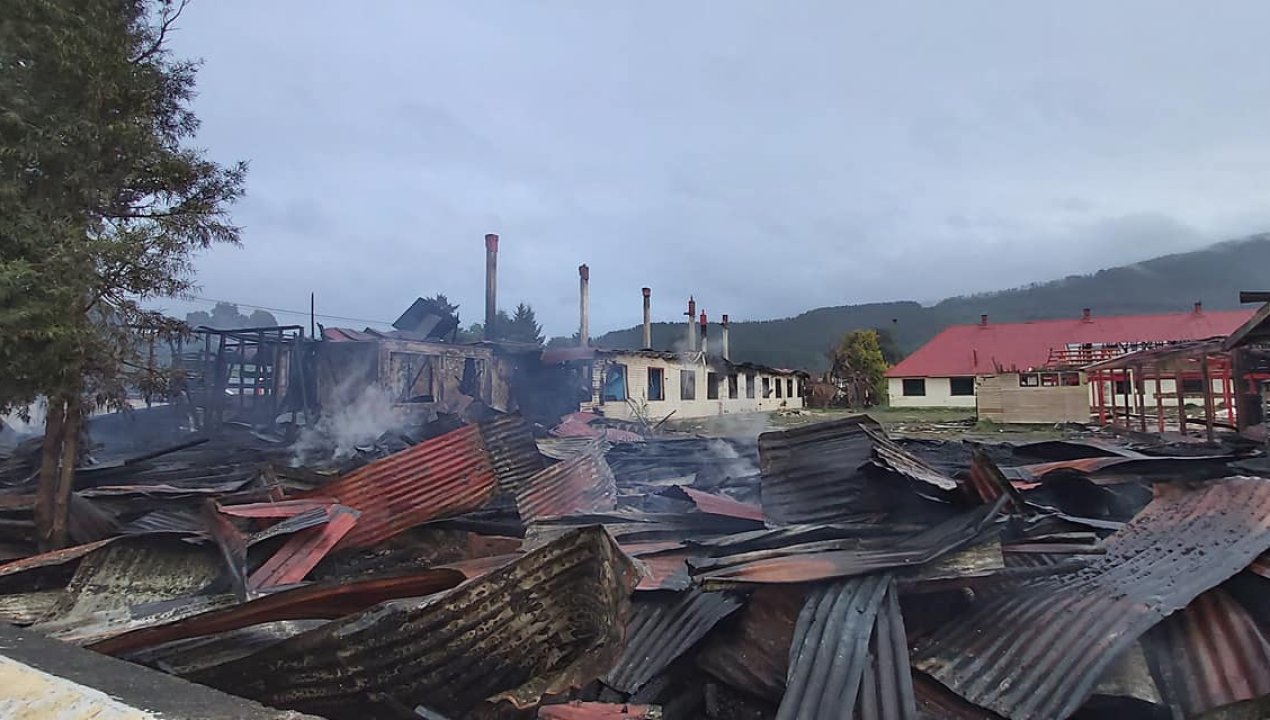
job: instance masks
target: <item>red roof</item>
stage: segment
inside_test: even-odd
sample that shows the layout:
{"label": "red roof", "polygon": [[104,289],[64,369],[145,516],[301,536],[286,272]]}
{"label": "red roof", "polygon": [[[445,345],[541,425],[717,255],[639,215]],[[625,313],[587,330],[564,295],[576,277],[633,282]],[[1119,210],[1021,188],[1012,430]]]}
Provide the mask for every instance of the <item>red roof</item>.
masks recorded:
{"label": "red roof", "polygon": [[1207,311],[1152,315],[1138,315],[1063,319],[1016,323],[996,323],[950,326],[887,372],[887,377],[936,377],[986,375],[996,373],[998,367],[1007,370],[1027,370],[1044,366],[1052,349],[1061,350],[1069,344],[1085,343],[1104,344],[1197,340],[1229,335],[1252,316],[1253,308],[1227,311]]}

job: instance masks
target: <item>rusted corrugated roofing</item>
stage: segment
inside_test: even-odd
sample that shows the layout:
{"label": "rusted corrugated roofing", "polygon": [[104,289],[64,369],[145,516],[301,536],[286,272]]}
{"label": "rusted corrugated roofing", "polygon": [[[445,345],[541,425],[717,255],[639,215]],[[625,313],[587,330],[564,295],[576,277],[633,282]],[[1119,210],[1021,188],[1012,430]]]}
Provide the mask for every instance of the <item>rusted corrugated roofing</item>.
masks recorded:
{"label": "rusted corrugated roofing", "polygon": [[873,463],[880,467],[905,476],[913,480],[928,484],[940,490],[951,491],[957,488],[957,482],[940,472],[906,451],[888,438],[882,428],[862,424],[861,429],[867,434],[872,442]]}
{"label": "rusted corrugated roofing", "polygon": [[915,719],[916,708],[902,619],[890,576],[886,574],[871,574],[816,588],[810,592],[800,613],[791,650],[787,685],[776,720],[795,720],[845,717]]}
{"label": "rusted corrugated roofing", "polygon": [[88,645],[90,649],[106,654],[119,655],[177,640],[231,631],[252,625],[286,620],[333,619],[363,611],[372,605],[397,598],[425,596],[453,588],[468,577],[458,569],[434,568],[396,575],[372,577],[360,580],[308,585],[266,595],[231,607],[217,609],[161,625],[134,630]]}
{"label": "rusted corrugated roofing", "polygon": [[716,633],[706,641],[697,658],[698,665],[708,673],[731,686],[772,701],[779,701],[784,692],[796,620],[804,601],[805,591],[801,586],[764,586],[756,589],[751,595],[734,626],[726,633]]}
{"label": "rusted corrugated roofing", "polygon": [[323,487],[305,494],[301,499],[332,498],[363,513],[357,523],[337,547],[370,547],[423,522],[479,508],[487,502],[500,482],[513,486],[541,468],[541,460],[526,424],[519,418],[505,417],[483,424],[466,426],[371,463]]}
{"label": "rusted corrugated roofing", "polygon": [[81,558],[113,542],[119,538],[108,538],[102,540],[48,552],[16,560],[0,565],[0,577],[3,577],[41,568],[64,564]]}
{"label": "rusted corrugated roofing", "polygon": [[545,705],[539,709],[537,716],[540,720],[659,720],[663,717],[660,707],[649,705],[617,704],[574,701],[566,704]]}
{"label": "rusted corrugated roofing", "polygon": [[845,541],[829,541],[768,551],[758,551],[729,557],[690,559],[694,578],[708,588],[726,587],[735,584],[764,583],[795,583],[855,576],[895,567],[906,567],[926,563],[972,542],[992,523],[1006,498],[1002,497],[992,506],[984,506],[962,514],[924,531],[904,538],[843,549]]}
{"label": "rusted corrugated roofing", "polygon": [[1173,614],[1147,632],[1142,639],[1144,650],[1158,689],[1173,711],[1187,717],[1196,717],[1213,709],[1270,694],[1270,640],[1265,629],[1236,601],[1220,589],[1216,588],[1200,595],[1183,610]]}
{"label": "rusted corrugated roofing", "polygon": [[767,521],[774,524],[825,523],[848,519],[852,516],[878,509],[880,504],[872,497],[857,470],[871,459],[873,443],[862,427],[878,424],[865,414],[776,432],[763,433],[759,438],[760,467],[762,474],[762,505]]}
{"label": "rusted corrugated roofing", "polygon": [[302,581],[332,548],[354,528],[360,512],[341,505],[333,505],[326,509],[326,522],[320,526],[307,528],[295,534],[247,579],[247,588],[252,591],[258,591],[272,587],[293,584]]}
{"label": "rusted corrugated roofing", "polygon": [[641,570],[641,577],[636,588],[639,591],[664,590],[680,591],[688,589],[692,583],[686,561],[693,553],[680,543],[672,541],[621,544],[622,549],[628,556],[635,558]]}
{"label": "rusted corrugated roofing", "polygon": [[616,508],[616,486],[614,476],[605,460],[595,447],[535,474],[520,484],[516,491],[516,505],[521,518],[526,522],[567,515],[580,511],[591,512],[610,510]]}
{"label": "rusted corrugated roofing", "polygon": [[1085,701],[1105,669],[1145,631],[1210,588],[1234,575],[1270,546],[1270,479],[1236,477],[1195,486],[1158,486],[1156,499],[1106,542],[1107,553],[1074,573],[1022,581],[1014,590],[990,596],[977,603],[967,615],[938,629],[918,650],[914,664],[972,702],[1018,720],[1067,717]]}
{"label": "rusted corrugated roofing", "polygon": [[506,699],[522,708],[533,704],[545,693],[557,693],[597,677],[608,667],[619,648],[634,577],[634,569],[602,527],[589,527],[572,531],[504,566],[445,593],[427,599],[391,601],[282,642],[255,655],[194,675],[192,679],[280,707],[309,710],[332,718],[363,718],[367,698],[380,693],[406,708],[422,705],[443,714],[464,715],[486,700]]}
{"label": "rusted corrugated roofing", "polygon": [[607,685],[627,693],[634,693],[700,641],[720,621],[741,607],[741,601],[727,593],[704,593],[697,590],[688,590],[683,592],[644,594],[632,601],[631,615],[627,625],[624,649],[613,667],[602,679]]}
{"label": "rusted corrugated roofing", "polygon": [[682,491],[698,510],[705,513],[762,522],[764,518],[762,508],[748,503],[741,502],[725,496],[709,493],[684,486],[678,486],[678,490]]}

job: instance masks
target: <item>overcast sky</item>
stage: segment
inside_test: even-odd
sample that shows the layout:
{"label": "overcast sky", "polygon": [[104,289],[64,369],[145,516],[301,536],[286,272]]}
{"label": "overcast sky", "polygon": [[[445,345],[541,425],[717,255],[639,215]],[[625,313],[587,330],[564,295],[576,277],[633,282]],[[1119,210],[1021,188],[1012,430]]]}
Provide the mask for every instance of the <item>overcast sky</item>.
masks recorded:
{"label": "overcast sky", "polygon": [[[530,302],[552,335],[577,329],[577,265],[591,265],[593,333],[640,322],[640,286],[652,286],[655,319],[677,319],[690,292],[712,316],[765,320],[820,306],[899,299],[925,300],[1061,277],[1270,229],[1270,48],[1270,1],[1078,2],[818,2],[371,1],[193,0],[171,45],[179,56],[203,58],[195,110],[204,123],[197,141],[217,160],[249,160],[248,195],[233,211],[244,230],[242,249],[219,248],[198,259],[200,297],[303,310],[315,289],[319,313],[390,322],[417,296],[442,291],[459,304],[465,325],[483,315],[484,233],[500,233],[500,306]],[[171,302],[166,307],[181,313],[201,305]],[[327,325],[364,326],[365,322],[325,320]]]}

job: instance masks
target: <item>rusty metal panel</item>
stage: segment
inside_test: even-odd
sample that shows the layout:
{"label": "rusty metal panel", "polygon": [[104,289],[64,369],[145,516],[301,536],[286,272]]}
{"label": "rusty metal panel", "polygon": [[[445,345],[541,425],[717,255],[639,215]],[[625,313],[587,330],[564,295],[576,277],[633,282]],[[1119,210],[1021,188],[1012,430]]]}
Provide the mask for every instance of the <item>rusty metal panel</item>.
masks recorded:
{"label": "rusty metal panel", "polygon": [[777,703],[784,693],[795,626],[806,594],[801,586],[763,586],[754,591],[745,605],[735,626],[728,633],[716,633],[707,640],[697,657],[697,663],[706,672],[731,686]]}
{"label": "rusty metal panel", "polygon": [[[993,505],[979,507],[921,532],[895,540],[862,543],[852,539],[832,541],[717,558],[701,558],[690,560],[694,579],[711,589],[740,584],[765,583],[795,583],[849,577],[897,567],[908,567],[928,562],[971,543],[989,528],[1006,499],[1002,497]],[[849,542],[857,546],[842,549]]]}
{"label": "rusty metal panel", "polygon": [[113,542],[120,538],[108,538],[102,540],[48,552],[16,560],[0,565],[0,578],[42,568],[65,564],[77,560]]}
{"label": "rusty metal panel", "polygon": [[917,650],[914,665],[974,703],[1016,720],[1067,717],[1085,701],[1106,669],[1147,630],[1206,591],[1243,569],[1270,546],[1270,479],[1235,477],[1197,485],[1157,485],[1155,500],[1106,542],[1106,553],[1073,573],[1025,580],[1013,589],[981,600],[965,616],[936,630]]}
{"label": "rusty metal panel", "polygon": [[659,720],[663,717],[660,707],[651,705],[616,704],[574,701],[566,704],[545,705],[539,709],[537,716],[540,720]]}
{"label": "rusty metal panel", "polygon": [[773,524],[826,523],[845,520],[854,515],[878,509],[879,504],[857,473],[858,468],[870,461],[873,444],[863,427],[878,424],[865,414],[781,431],[764,433],[759,436],[762,506],[768,522]]}
{"label": "rusty metal panel", "polygon": [[1265,629],[1238,602],[1220,589],[1214,589],[1200,595],[1183,610],[1170,616],[1147,632],[1142,639],[1147,661],[1160,692],[1173,710],[1187,717],[1195,717],[1220,707],[1270,694],[1270,640]]}
{"label": "rusty metal panel", "polygon": [[924,483],[943,491],[953,491],[958,487],[957,482],[906,451],[888,438],[881,428],[862,424],[861,428],[872,442],[873,463],[879,467],[902,475],[912,480]]}
{"label": "rusty metal panel", "polygon": [[196,675],[192,679],[279,707],[308,710],[333,718],[364,718],[367,698],[380,694],[405,707],[425,706],[446,715],[463,716],[484,702],[507,700],[517,707],[531,707],[544,693],[559,693],[598,677],[609,667],[619,649],[634,578],[634,568],[602,527],[576,529],[477,579],[427,599],[390,601],[282,642],[259,653]]}
{"label": "rusty metal panel", "polygon": [[852,717],[915,719],[916,709],[902,620],[890,576],[886,574],[872,574],[816,588],[810,592],[800,614],[791,650],[787,686],[776,720]]}
{"label": "rusty metal panel", "polygon": [[257,624],[289,620],[332,619],[359,612],[381,602],[404,597],[422,597],[453,588],[469,577],[458,569],[436,568],[415,571],[405,574],[373,577],[360,580],[309,585],[270,594],[227,608],[221,608],[164,624],[131,631],[88,645],[89,649],[106,654],[119,655],[173,641],[231,631]]}
{"label": "rusty metal panel", "polygon": [[746,519],[760,522],[764,520],[762,508],[748,503],[741,502],[725,496],[706,492],[683,486],[679,488],[693,503],[699,511],[709,514],[715,514],[740,519]]}
{"label": "rusty metal panel", "polygon": [[594,512],[610,510],[616,508],[616,484],[612,471],[597,449],[593,448],[537,473],[521,483],[516,490],[516,505],[521,518],[526,522],[568,515],[578,512]]}
{"label": "rusty metal panel", "polygon": [[255,593],[271,587],[293,584],[302,581],[307,575],[337,543],[353,529],[360,514],[357,510],[334,504],[326,510],[327,522],[317,527],[311,527],[296,533],[247,579],[247,588]]}
{"label": "rusty metal panel", "polygon": [[520,417],[508,416],[477,425],[466,426],[371,463],[325,486],[301,495],[300,500],[331,498],[362,513],[358,522],[337,547],[371,547],[417,524],[480,508],[492,497],[497,485],[511,489],[542,468],[542,461],[527,425]]}
{"label": "rusty metal panel", "polygon": [[279,519],[288,518],[317,509],[325,509],[331,505],[331,501],[323,498],[313,498],[311,499],[296,499],[273,502],[266,502],[219,506],[218,510],[223,514],[240,518]]}
{"label": "rusty metal panel", "polygon": [[692,585],[686,561],[693,553],[681,543],[673,541],[662,542],[626,543],[621,545],[623,551],[635,560],[641,571],[641,575],[636,591],[665,590],[680,591],[689,589]]}
{"label": "rusty metal panel", "polygon": [[627,625],[624,649],[613,667],[602,679],[606,684],[625,693],[634,693],[700,641],[716,624],[741,607],[741,601],[727,593],[704,593],[694,589],[682,592],[645,594],[632,602],[631,614]]}

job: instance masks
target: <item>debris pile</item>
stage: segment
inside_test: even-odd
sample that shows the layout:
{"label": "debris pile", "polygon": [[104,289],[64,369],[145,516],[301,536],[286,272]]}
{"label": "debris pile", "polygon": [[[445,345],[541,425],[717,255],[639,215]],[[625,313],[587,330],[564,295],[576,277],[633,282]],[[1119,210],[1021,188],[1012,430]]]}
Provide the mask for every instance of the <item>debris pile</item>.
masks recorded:
{"label": "debris pile", "polygon": [[288,444],[238,428],[201,442],[80,469],[71,510],[74,547],[42,555],[30,553],[31,468],[17,451],[5,461],[0,507],[0,618],[31,630],[276,707],[332,718],[1095,718],[1270,717],[1270,480],[1237,469],[1256,465],[1237,453],[1066,440],[1014,446],[893,438],[865,415],[740,438],[644,436],[571,417],[552,433],[538,432],[517,416],[388,438],[332,465],[295,468]]}

